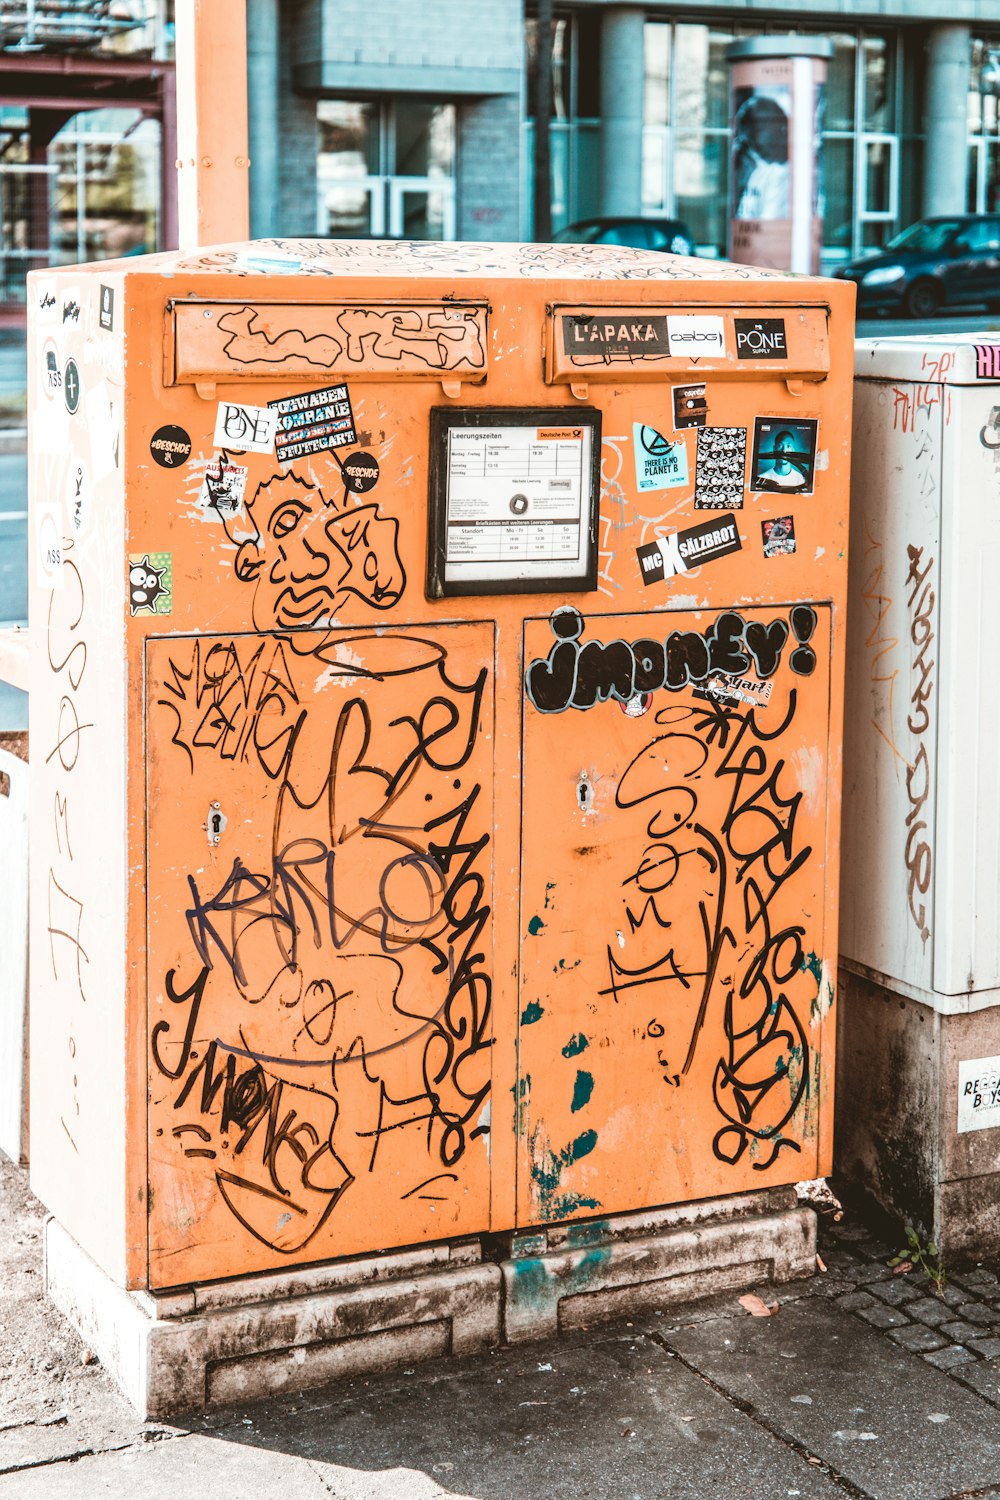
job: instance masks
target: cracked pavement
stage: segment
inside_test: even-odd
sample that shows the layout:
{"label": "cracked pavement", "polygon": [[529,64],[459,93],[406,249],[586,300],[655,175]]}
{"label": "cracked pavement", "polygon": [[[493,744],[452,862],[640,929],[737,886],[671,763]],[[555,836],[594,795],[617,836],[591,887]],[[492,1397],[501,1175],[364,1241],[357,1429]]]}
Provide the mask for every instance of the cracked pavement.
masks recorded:
{"label": "cracked pavement", "polygon": [[27,1190],[24,1175],[0,1157],[0,1217],[9,1229],[0,1254],[0,1500],[107,1497],[236,1500],[281,1494],[284,1500],[681,1500],[835,1500],[977,1500],[1000,1495],[1000,1280],[995,1266],[952,1275],[940,1298],[921,1272],[895,1275],[885,1262],[894,1250],[849,1221],[820,1226],[826,1272],[807,1282],[755,1289],[779,1311],[767,1319],[748,1316],[736,1292],[537,1344],[421,1366],[189,1418],[178,1424],[139,1421],[63,1319],[44,1299],[41,1261],[41,1208]]}

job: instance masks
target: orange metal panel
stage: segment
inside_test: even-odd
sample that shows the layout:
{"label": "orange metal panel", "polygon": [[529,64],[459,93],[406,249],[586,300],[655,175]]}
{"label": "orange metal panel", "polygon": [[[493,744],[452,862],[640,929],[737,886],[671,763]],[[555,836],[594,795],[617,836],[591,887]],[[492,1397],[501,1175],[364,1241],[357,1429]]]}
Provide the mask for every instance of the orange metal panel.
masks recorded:
{"label": "orange metal panel", "polygon": [[153,1285],[229,1276],[292,1254],[323,1258],[474,1231],[489,1221],[488,1109],[491,1033],[492,626],[473,623],[414,631],[177,638],[147,644],[149,712],[148,878],[150,1005],[150,1272]]}
{"label": "orange metal panel", "polygon": [[418,376],[437,378],[444,372],[465,380],[482,381],[486,375],[487,305],[452,301],[395,303],[376,302],[272,303],[234,301],[176,302],[171,307],[173,327],[168,331],[167,384],[239,377],[315,379],[323,373],[342,375]]}
{"label": "orange metal panel", "polygon": [[[550,383],[619,380],[626,371],[629,381],[681,379],[685,373],[717,378],[761,376],[819,379],[829,372],[828,305],[785,305],[748,309],[687,300],[670,304],[558,305],[550,310],[546,327],[547,379]],[[765,320],[780,322],[780,332],[769,333]]]}
{"label": "orange metal panel", "polygon": [[815,1174],[819,1064],[815,1035],[824,1009],[819,957],[827,950],[824,903],[830,639],[829,609],[797,605],[785,609],[584,617],[570,608],[524,627],[528,703],[525,708],[518,1105],[518,1220],[525,1224],[710,1196]]}

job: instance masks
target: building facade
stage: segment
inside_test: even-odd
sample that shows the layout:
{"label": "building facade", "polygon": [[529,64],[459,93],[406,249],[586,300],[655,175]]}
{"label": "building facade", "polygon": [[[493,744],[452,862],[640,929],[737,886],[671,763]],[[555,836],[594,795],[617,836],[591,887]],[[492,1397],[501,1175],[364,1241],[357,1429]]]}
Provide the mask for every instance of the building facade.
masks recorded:
{"label": "building facade", "polygon": [[[808,27],[792,4],[574,1],[556,6],[553,46],[552,199],[555,228],[597,214],[675,215],[687,221],[703,254],[725,253],[729,160],[729,88],[726,49],[730,41],[770,33],[821,35],[833,41],[823,135],[826,187],[824,266],[876,247],[923,213],[995,209],[1000,199],[1000,131],[998,125],[1000,18],[990,0],[963,0],[960,23],[943,0],[842,0],[810,10]],[[251,116],[252,231],[274,233],[497,239],[532,238],[534,95],[537,20],[519,0],[248,0]]]}
{"label": "building facade", "polygon": [[24,322],[25,275],[32,269],[153,250],[176,236],[175,110],[171,20],[172,0],[0,0],[0,324]]}

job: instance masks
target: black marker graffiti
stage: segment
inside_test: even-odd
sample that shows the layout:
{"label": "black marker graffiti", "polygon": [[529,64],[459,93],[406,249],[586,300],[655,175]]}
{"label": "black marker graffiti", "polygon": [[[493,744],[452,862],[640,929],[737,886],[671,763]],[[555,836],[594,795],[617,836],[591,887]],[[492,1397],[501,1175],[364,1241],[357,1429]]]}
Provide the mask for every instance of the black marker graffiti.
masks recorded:
{"label": "black marker graffiti", "polygon": [[353,597],[381,612],[392,608],[400,600],[406,580],[398,549],[398,520],[382,515],[376,503],[358,504],[345,483],[343,507],[335,507],[318,488],[291,472],[276,475],[259,485],[246,507],[256,534],[239,545],[234,572],[242,582],[254,584],[252,614],[256,629],[296,630],[331,623]]}
{"label": "black marker graffiti", "polygon": [[[150,1036],[152,1064],[179,1119],[172,1132],[185,1156],[211,1159],[220,1196],[247,1232],[283,1255],[312,1241],[346,1192],[376,1171],[400,1131],[422,1135],[427,1155],[426,1181],[447,1184],[472,1141],[486,1132],[492,991],[487,948],[490,815],[481,783],[470,771],[478,757],[487,669],[453,675],[444,646],[409,634],[363,636],[321,635],[308,655],[279,638],[176,643],[156,701],[174,716],[173,740],[191,767],[207,754],[262,770],[274,824],[267,856],[250,860],[237,853],[221,877],[193,871],[187,878],[189,959],[166,974],[160,1015]],[[330,713],[307,712],[304,686],[325,673],[335,685]]]}
{"label": "black marker graffiti", "polygon": [[[485,369],[486,310],[441,306],[433,308],[412,307],[328,309],[326,314],[342,336],[329,331],[308,335],[301,328],[286,325],[270,335],[263,325],[260,311],[251,306],[223,314],[218,323],[219,331],[228,336],[221,352],[233,363],[244,366],[283,364],[290,361],[303,362],[320,370],[333,370],[337,365],[374,369],[424,368],[439,371],[463,370],[480,371]],[[269,325],[274,327],[279,310],[269,310]]]}
{"label": "black marker graffiti", "polygon": [[907,721],[910,732],[917,740],[917,750],[912,762],[907,765],[905,783],[909,807],[905,822],[907,832],[904,853],[909,911],[924,945],[931,935],[923,898],[929,891],[933,869],[931,833],[923,810],[931,792],[932,777],[926,737],[931,725],[929,704],[933,694],[935,661],[930,655],[935,639],[933,628],[935,593],[932,583],[935,561],[933,557],[924,562],[923,549],[910,544],[908,548],[907,607],[911,615],[909,634],[914,650],[910,679],[914,682]]}
{"label": "black marker graffiti", "polygon": [[[569,707],[588,709],[611,698],[627,704],[636,694],[664,689],[674,692],[718,673],[742,676],[753,666],[760,680],[774,675],[789,634],[789,623],[778,618],[767,624],[746,620],[734,610],[719,615],[706,631],[671,631],[665,641],[646,638],[633,641],[581,642],[585,620],[574,607],[557,610],[549,619],[555,642],[546,658],[533,660],[526,669],[525,684],[528,699],[541,713],[560,713]],[[809,675],[815,669],[815,656],[806,643],[816,625],[816,615],[808,606],[794,606],[789,617],[798,645],[788,663],[800,675]]]}
{"label": "black marker graffiti", "polygon": [[[749,1149],[755,1170],[767,1170],[783,1149],[801,1149],[786,1129],[802,1102],[809,1084],[810,1053],[806,1034],[789,996],[789,986],[803,973],[803,927],[795,877],[806,867],[813,850],[796,837],[801,791],[790,791],[785,760],[771,757],[794,721],[798,697],[792,688],[784,718],[766,729],[758,721],[759,709],[709,703],[702,709],[669,704],[656,714],[657,733],[641,747],[620,776],[615,801],[621,811],[641,808],[647,831],[642,856],[622,880],[625,922],[643,948],[642,961],[626,966],[612,942],[607,945],[609,984],[598,993],[618,1005],[636,989],[659,997],[691,995],[691,1004],[658,1011],[642,1033],[655,1047],[659,1075],[668,1086],[681,1089],[694,1064],[711,1003],[724,992],[722,1023],[727,1046],[714,1071],[713,1099],[725,1122],[713,1137],[713,1151],[720,1160],[735,1165]],[[721,822],[700,812],[704,794],[722,787],[726,798]]]}

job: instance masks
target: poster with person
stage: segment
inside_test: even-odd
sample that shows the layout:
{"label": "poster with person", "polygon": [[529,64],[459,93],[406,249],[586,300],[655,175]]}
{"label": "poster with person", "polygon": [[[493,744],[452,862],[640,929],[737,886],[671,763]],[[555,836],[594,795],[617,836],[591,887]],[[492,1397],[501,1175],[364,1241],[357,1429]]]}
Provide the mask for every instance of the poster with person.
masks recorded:
{"label": "poster with person", "polygon": [[727,48],[731,67],[731,126],[729,256],[753,265],[817,274],[822,234],[822,134],[825,112],[826,60],[832,49],[826,39],[770,36],[740,40]]}

